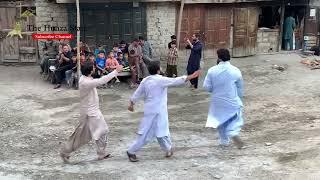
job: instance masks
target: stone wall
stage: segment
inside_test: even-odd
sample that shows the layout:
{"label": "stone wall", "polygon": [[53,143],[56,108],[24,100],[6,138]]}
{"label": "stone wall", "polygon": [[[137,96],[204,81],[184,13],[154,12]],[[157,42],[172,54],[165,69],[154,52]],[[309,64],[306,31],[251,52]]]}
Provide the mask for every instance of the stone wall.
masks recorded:
{"label": "stone wall", "polygon": [[277,29],[259,29],[257,35],[257,53],[270,53],[277,52],[278,50],[279,32],[279,30]]}
{"label": "stone wall", "polygon": [[154,55],[156,58],[160,58],[161,60],[165,59],[168,49],[167,44],[171,41],[170,36],[174,34],[175,34],[176,22],[176,5],[175,3],[165,2],[158,2],[154,3],[147,3],[147,9],[146,13],[147,19],[147,38],[150,43],[151,43],[154,50]]}
{"label": "stone wall", "polygon": [[[65,31],[52,31],[47,28],[45,30],[45,26],[50,27],[48,26],[55,27],[53,26],[60,27],[68,27],[68,16],[67,9],[65,4],[58,4],[54,2],[49,2],[46,0],[35,0],[36,10],[36,15],[37,13],[36,20],[36,25],[37,27],[41,27],[41,32],[37,31],[40,33],[69,33]],[[43,44],[40,40],[39,43],[39,53],[41,57],[43,54],[42,50]]]}

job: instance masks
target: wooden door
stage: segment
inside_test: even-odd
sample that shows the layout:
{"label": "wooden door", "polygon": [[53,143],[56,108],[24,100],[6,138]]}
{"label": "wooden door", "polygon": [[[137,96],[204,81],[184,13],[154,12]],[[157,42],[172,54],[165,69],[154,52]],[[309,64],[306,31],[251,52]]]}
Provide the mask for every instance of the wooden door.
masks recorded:
{"label": "wooden door", "polygon": [[80,39],[89,45],[95,45],[104,42],[105,38],[105,36],[101,36],[106,34],[102,33],[103,32],[104,32],[105,23],[104,19],[106,14],[104,11],[97,11],[93,9],[85,9],[82,11],[81,18],[81,26],[84,26],[86,30],[82,31],[81,32],[81,37]]}
{"label": "wooden door", "polygon": [[[6,37],[2,39],[0,39],[0,60],[2,60],[2,62],[19,62],[19,42],[17,36],[13,36],[15,37]],[[0,31],[7,33],[14,28],[15,23],[15,19],[17,15],[17,9],[15,8],[0,8]]]}
{"label": "wooden door", "polygon": [[257,8],[253,7],[248,7],[250,8],[235,8],[234,11],[234,28],[233,57],[241,57],[255,55],[256,53],[257,32],[258,24],[258,13]]}
{"label": "wooden door", "polygon": [[145,32],[146,27],[144,21],[145,23],[146,19],[145,9],[141,7],[139,8],[133,8],[133,13],[132,11],[133,20],[132,18],[133,24],[133,31],[134,33],[132,35],[137,38],[139,36],[146,36],[146,30]]}
{"label": "wooden door", "polygon": [[132,15],[130,11],[124,11],[124,12],[120,14],[121,22],[122,36],[122,40],[127,41],[125,42],[130,42],[132,41],[133,33],[132,27],[133,27]]}
{"label": "wooden door", "polygon": [[202,4],[191,4],[189,5],[185,5],[183,13],[182,20],[180,35],[180,44],[181,44],[180,48],[184,48],[184,43],[185,45],[184,38],[186,38],[187,37],[191,39],[191,36],[195,33],[200,33],[201,37],[202,38],[200,38],[202,42],[204,41],[205,17],[205,6]]}
{"label": "wooden door", "polygon": [[232,9],[229,7],[211,7],[211,6],[207,8],[205,30],[205,40],[206,48],[214,49],[213,50],[215,53],[217,49],[222,48],[229,48],[230,42],[230,33],[231,19]]}
{"label": "wooden door", "polygon": [[121,18],[121,11],[114,11],[110,13],[110,26],[111,24],[110,31],[111,29],[110,33],[111,37],[110,38],[110,49],[111,49],[113,44],[121,41],[122,37]]}

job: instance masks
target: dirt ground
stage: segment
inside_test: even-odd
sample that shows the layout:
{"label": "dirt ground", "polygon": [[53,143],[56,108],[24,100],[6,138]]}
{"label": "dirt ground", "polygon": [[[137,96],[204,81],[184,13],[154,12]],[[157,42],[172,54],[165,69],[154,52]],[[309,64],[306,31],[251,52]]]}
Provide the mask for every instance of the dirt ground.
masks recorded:
{"label": "dirt ground", "polygon": [[[53,86],[39,78],[39,68],[35,66],[17,67],[0,66],[0,179],[91,179],[164,179],[221,179],[225,180],[244,179],[248,180],[309,179],[320,179],[320,97],[319,84],[320,70],[311,70],[298,62],[302,59],[296,54],[279,54],[275,55],[263,55],[247,58],[233,59],[232,63],[240,68],[243,73],[245,84],[245,95],[244,99],[245,109],[245,125],[240,135],[249,147],[243,150],[238,150],[232,146],[226,149],[219,148],[216,131],[204,128],[208,109],[209,95],[202,90],[194,92],[184,87],[172,88],[169,92],[169,117],[171,132],[175,149],[174,157],[166,160],[155,140],[138,153],[141,162],[136,163],[129,163],[125,153],[128,146],[134,139],[138,124],[142,116],[142,103],[138,104],[136,112],[132,113],[126,111],[129,98],[133,91],[129,89],[126,84],[121,84],[119,88],[99,90],[102,111],[110,128],[107,150],[112,153],[113,158],[102,161],[96,161],[95,145],[92,143],[83,147],[70,158],[75,165],[63,164],[58,154],[61,145],[73,131],[79,115],[79,104],[78,91],[62,88],[61,91],[53,90]],[[273,64],[288,66],[286,70],[282,72],[272,68]],[[206,69],[216,61],[212,59],[205,62]],[[186,63],[181,63],[180,72],[182,72]]]}

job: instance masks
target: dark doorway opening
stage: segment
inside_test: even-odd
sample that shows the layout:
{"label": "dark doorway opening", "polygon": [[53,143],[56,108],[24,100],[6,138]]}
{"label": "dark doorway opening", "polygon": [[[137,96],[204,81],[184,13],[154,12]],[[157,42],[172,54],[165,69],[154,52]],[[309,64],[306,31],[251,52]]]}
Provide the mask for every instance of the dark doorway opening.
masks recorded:
{"label": "dark doorway opening", "polygon": [[261,28],[268,28],[272,29],[279,28],[280,22],[280,6],[263,6],[265,7],[261,7],[259,16],[259,20],[258,27]]}
{"label": "dark doorway opening", "polygon": [[[286,6],[285,9],[284,22],[288,17],[292,16],[295,20],[295,24],[296,26],[293,34],[293,40],[294,48],[292,49],[302,49],[303,47],[303,40],[304,42],[303,36],[305,24],[306,6],[302,6],[302,5],[300,6]],[[282,48],[283,50],[287,50],[285,46],[285,42],[283,39]],[[285,31],[285,26],[284,28]],[[285,25],[285,23],[283,24]]]}

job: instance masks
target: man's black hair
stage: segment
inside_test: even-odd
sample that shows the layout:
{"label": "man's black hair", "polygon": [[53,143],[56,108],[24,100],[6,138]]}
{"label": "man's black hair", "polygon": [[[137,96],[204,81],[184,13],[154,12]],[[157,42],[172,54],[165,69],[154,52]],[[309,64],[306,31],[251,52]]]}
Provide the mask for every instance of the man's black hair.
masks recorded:
{"label": "man's black hair", "polygon": [[144,40],[144,37],[140,36],[139,37],[138,36],[139,40]]}
{"label": "man's black hair", "polygon": [[195,35],[195,37],[199,39],[200,38],[200,34],[198,33],[193,34]]}
{"label": "man's black hair", "polygon": [[218,51],[217,49],[217,54],[219,59],[223,61],[229,61],[230,59],[230,55],[229,50],[225,49],[219,49]]}
{"label": "man's black hair", "polygon": [[176,35],[172,35],[171,38],[172,39],[177,39]]}
{"label": "man's black hair", "polygon": [[66,45],[68,48],[68,44],[63,43],[62,46],[63,49]]}
{"label": "man's black hair", "polygon": [[160,64],[159,63],[155,61],[151,61],[148,66],[148,70],[150,74],[150,75],[154,75],[158,73],[159,70],[160,72]]}
{"label": "man's black hair", "polygon": [[101,54],[101,53],[105,54],[105,52],[103,51],[99,51],[100,52],[97,54]]}
{"label": "man's black hair", "polygon": [[89,52],[88,57],[95,56],[93,53],[90,53]]}
{"label": "man's black hair", "polygon": [[93,70],[93,63],[89,62],[91,61],[86,61],[81,67],[81,71],[83,75],[88,76],[90,75]]}
{"label": "man's black hair", "polygon": [[123,40],[121,40],[119,44],[125,44],[127,43]]}
{"label": "man's black hair", "polygon": [[136,38],[132,41],[135,42],[139,42],[139,39]]}
{"label": "man's black hair", "polygon": [[114,43],[113,46],[114,47],[119,47],[119,44],[118,43]]}
{"label": "man's black hair", "polygon": [[123,54],[122,52],[118,52],[117,55],[118,57]]}

